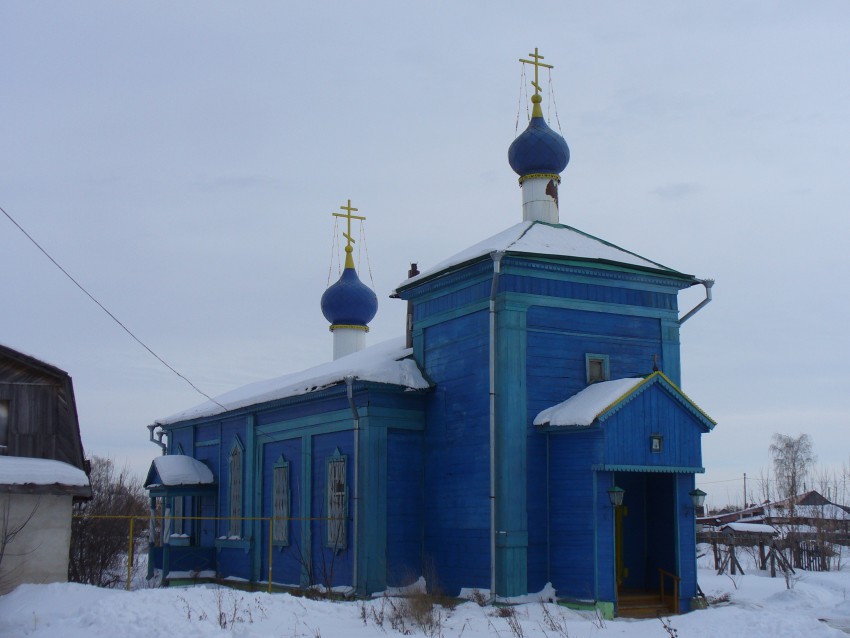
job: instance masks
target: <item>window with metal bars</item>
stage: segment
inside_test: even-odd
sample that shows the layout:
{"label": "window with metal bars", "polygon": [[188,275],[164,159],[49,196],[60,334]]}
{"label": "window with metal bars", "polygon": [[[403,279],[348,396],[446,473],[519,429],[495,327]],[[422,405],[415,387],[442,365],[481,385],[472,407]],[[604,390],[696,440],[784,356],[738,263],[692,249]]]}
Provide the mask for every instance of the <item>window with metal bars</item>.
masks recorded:
{"label": "window with metal bars", "polygon": [[290,494],[290,481],[289,464],[281,457],[273,469],[272,492],[273,542],[278,544],[289,545]]}
{"label": "window with metal bars", "polygon": [[326,487],[327,497],[327,546],[336,549],[345,548],[347,541],[346,534],[347,530],[346,521],[347,490],[346,471],[346,458],[337,450],[334,456],[329,458],[327,464],[327,483]]}
{"label": "window with metal bars", "polygon": [[232,538],[241,538],[242,532],[242,519],[243,475],[243,451],[241,445],[238,440],[235,440],[230,452],[229,461],[229,497],[228,507],[229,513],[228,536]]}

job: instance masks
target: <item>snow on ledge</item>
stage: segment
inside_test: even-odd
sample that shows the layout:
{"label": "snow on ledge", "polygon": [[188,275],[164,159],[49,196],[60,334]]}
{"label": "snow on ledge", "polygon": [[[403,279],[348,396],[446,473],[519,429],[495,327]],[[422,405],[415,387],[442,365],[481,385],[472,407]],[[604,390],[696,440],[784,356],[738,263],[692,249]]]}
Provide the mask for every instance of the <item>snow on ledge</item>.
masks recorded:
{"label": "snow on ledge", "polygon": [[161,481],[161,485],[168,486],[207,484],[214,484],[214,478],[210,469],[197,459],[184,455],[168,455],[154,458],[153,464]]}
{"label": "snow on ledge", "polygon": [[766,524],[752,523],[733,522],[725,524],[721,528],[721,530],[728,529],[734,532],[747,533],[754,533],[778,535],[778,530],[771,526]]}
{"label": "snow on ledge", "polygon": [[77,486],[88,487],[90,483],[85,472],[67,463],[54,460],[36,458],[0,456],[0,485],[50,485]]}
{"label": "snow on ledge", "polygon": [[192,419],[210,416],[261,403],[305,394],[343,382],[346,377],[352,376],[359,380],[398,385],[412,389],[424,389],[430,386],[411,357],[412,349],[405,347],[405,341],[403,336],[375,345],[336,360],[302,371],[279,377],[250,384],[216,397],[216,401],[224,406],[225,410],[214,402],[209,401],[156,422],[162,426]]}
{"label": "snow on ledge", "polygon": [[632,390],[645,379],[641,378],[626,378],[611,381],[599,382],[591,385],[565,401],[540,412],[534,420],[534,425],[569,426],[589,426],[603,410]]}

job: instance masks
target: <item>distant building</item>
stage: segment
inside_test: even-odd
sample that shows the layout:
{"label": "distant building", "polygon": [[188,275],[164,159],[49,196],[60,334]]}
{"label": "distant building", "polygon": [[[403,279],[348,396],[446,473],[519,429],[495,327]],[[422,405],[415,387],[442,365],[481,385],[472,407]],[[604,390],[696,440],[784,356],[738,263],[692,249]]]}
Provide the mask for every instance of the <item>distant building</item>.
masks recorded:
{"label": "distant building", "polygon": [[72,499],[91,497],[91,492],[87,475],[71,378],[66,372],[28,355],[0,345],[0,551],[0,594],[6,593],[21,583],[67,582],[71,523]]}
{"label": "distant building", "polygon": [[[334,334],[335,361],[291,375],[247,386],[150,426],[167,437],[167,455],[194,459],[210,473],[179,460],[167,477],[155,462],[147,479],[154,507],[159,499],[174,520],[151,557],[174,581],[203,572],[259,582],[347,587],[363,595],[406,584],[422,575],[451,596],[471,587],[505,598],[540,591],[550,582],[561,599],[614,611],[627,590],[657,589],[663,577],[669,593],[678,584],[678,608],[686,611],[697,592],[694,505],[695,473],[703,472],[700,439],[715,423],[680,390],[680,326],[694,311],[679,316],[677,293],[684,288],[713,283],[666,267],[559,222],[558,184],[570,157],[566,141],[545,123],[536,93],[529,127],[511,145],[508,159],[522,186],[522,221],[401,283],[392,296],[409,303],[408,342],[401,338],[365,348],[365,334],[378,306],[374,294],[359,279],[350,257],[341,278],[323,294],[322,310]],[[487,217],[481,211],[457,211],[461,214]]]}

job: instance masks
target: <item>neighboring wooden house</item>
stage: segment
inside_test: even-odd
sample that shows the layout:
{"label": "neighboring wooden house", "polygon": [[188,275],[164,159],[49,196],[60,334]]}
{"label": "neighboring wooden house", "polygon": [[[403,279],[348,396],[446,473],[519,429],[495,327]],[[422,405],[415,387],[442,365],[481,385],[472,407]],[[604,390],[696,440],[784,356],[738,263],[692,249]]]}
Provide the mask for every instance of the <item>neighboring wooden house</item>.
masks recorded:
{"label": "neighboring wooden house", "polygon": [[469,587],[503,598],[541,591],[551,582],[560,599],[617,611],[627,590],[659,589],[660,577],[675,594],[674,609],[687,610],[697,592],[694,504],[696,473],[702,472],[701,438],[715,423],[680,390],[680,327],[696,310],[679,315],[678,291],[712,283],[658,264],[559,222],[557,186],[570,155],[565,140],[545,124],[537,94],[529,127],[510,145],[509,163],[520,177],[523,205],[521,222],[400,283],[393,296],[409,303],[408,348],[403,338],[363,349],[366,328],[376,309],[375,295],[360,282],[349,255],[342,277],[322,295],[322,309],[334,334],[334,361],[306,371],[248,386],[150,425],[154,443],[167,436],[166,454],[196,458],[211,470],[212,482],[199,482],[197,472],[184,472],[186,478],[166,477],[155,463],[148,478],[154,512],[161,501],[181,527],[177,545],[167,536],[151,557],[158,566],[172,565],[181,577],[206,570],[224,577],[285,584],[348,587],[364,596],[423,576],[452,596]]}
{"label": "neighboring wooden house", "polygon": [[90,497],[91,493],[87,475],[71,379],[65,371],[0,344],[0,595],[25,582],[41,583],[67,581],[71,520],[72,499]]}

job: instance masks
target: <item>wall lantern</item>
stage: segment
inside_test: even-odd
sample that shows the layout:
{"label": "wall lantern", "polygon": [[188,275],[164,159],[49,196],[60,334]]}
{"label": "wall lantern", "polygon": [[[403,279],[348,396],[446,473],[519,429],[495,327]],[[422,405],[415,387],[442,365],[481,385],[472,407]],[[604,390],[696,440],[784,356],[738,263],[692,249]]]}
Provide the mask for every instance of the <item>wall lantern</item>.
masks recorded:
{"label": "wall lantern", "polygon": [[608,495],[611,503],[613,507],[618,507],[622,506],[625,490],[617,486],[613,486],[607,490]]}
{"label": "wall lantern", "polygon": [[703,491],[697,488],[690,492],[689,495],[691,496],[693,504],[695,510],[702,508],[704,504],[707,494]]}

